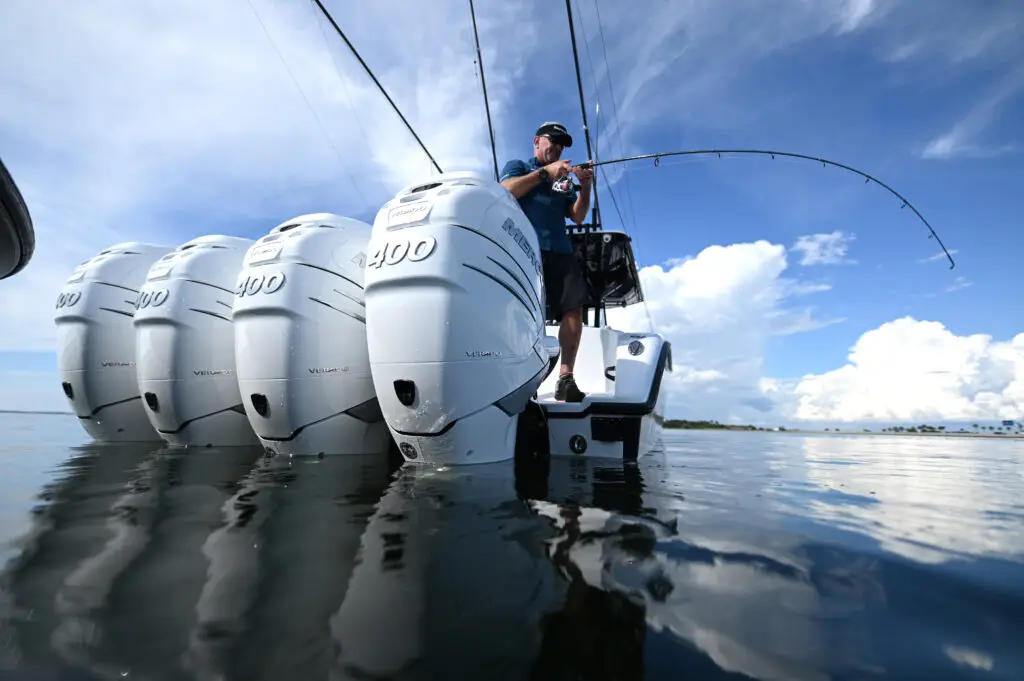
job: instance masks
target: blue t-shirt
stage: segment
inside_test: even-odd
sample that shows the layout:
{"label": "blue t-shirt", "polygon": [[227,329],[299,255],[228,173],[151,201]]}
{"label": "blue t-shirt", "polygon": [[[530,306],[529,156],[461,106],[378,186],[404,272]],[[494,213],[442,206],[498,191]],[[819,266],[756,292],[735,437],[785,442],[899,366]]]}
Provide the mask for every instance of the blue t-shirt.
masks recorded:
{"label": "blue t-shirt", "polygon": [[[542,182],[518,199],[519,205],[535,229],[541,250],[565,253],[572,253],[572,244],[568,234],[566,222],[567,215],[578,195],[575,190],[564,194],[553,190],[550,183]],[[542,167],[534,156],[526,161],[512,160],[506,163],[500,175],[500,181],[513,177],[525,175]]]}

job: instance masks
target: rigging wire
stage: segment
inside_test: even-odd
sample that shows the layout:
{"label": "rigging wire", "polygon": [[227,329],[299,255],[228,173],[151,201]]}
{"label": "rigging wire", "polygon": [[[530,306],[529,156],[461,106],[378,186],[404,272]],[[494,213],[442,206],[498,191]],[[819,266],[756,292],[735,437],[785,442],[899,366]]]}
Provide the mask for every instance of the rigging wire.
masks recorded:
{"label": "rigging wire", "polygon": [[[593,160],[589,127],[587,121],[585,98],[583,92],[581,74],[571,6],[571,0],[566,0],[566,7],[578,89],[588,158]],[[592,223],[598,230],[602,230],[597,188],[597,173],[595,172],[593,180],[594,202],[592,217]],[[598,302],[593,306],[594,312],[594,326],[600,325],[602,316],[604,317],[604,323],[607,324],[607,308]],[[646,297],[643,298],[643,308],[651,331],[654,332],[654,324]],[[586,167],[597,167],[608,163],[592,162],[579,165]],[[589,314],[584,307],[583,318],[585,324]]]}
{"label": "rigging wire", "polygon": [[[585,100],[583,91],[577,47],[571,5],[571,0],[565,0],[574,62],[579,95],[587,153],[587,158],[592,160],[592,147],[589,129],[587,121]],[[600,213],[597,186],[597,180],[596,175],[593,179],[594,203],[592,210],[592,220],[595,225],[600,225]]]}
{"label": "rigging wire", "polygon": [[[590,65],[590,75],[594,82],[594,97],[597,101],[594,118],[594,155],[593,160],[597,161],[600,155],[598,151],[598,144],[601,140],[598,129],[601,113],[601,98],[597,82],[597,71],[594,67],[594,60],[590,54],[590,45],[587,39],[587,30],[583,22],[583,12],[580,12],[580,26],[583,30],[583,44],[584,50],[587,54],[587,60]],[[615,197],[615,193],[611,188],[611,184],[609,181],[606,190],[620,222],[623,226],[623,230],[629,235],[630,229],[623,217],[623,212],[618,206],[618,201]],[[605,73],[608,73],[607,59],[605,59]],[[597,187],[595,183],[594,196],[597,196]],[[604,176],[606,180],[608,176],[606,172]],[[608,83],[612,82],[609,76]]]}
{"label": "rigging wire", "polygon": [[[364,142],[371,139],[367,133],[365,128],[352,103],[352,99],[347,84],[347,80],[343,75],[334,54],[327,41],[327,35],[324,29],[323,24],[312,5],[308,5],[313,14],[313,21],[316,23],[324,45],[325,49],[330,56],[332,65],[340,83],[345,96],[348,107],[360,130]],[[388,191],[377,173],[372,173],[377,185],[385,196],[389,195]]]}
{"label": "rigging wire", "polygon": [[484,74],[484,69],[478,34],[473,0],[469,0],[477,57],[485,107],[492,154],[494,166],[495,181],[499,181],[499,172],[494,134],[491,118]]}
{"label": "rigging wire", "polygon": [[686,150],[646,154],[582,164],[591,167],[601,166],[647,159],[654,159],[654,166],[658,167],[661,158],[668,157],[698,155],[717,155],[720,159],[723,154],[740,154],[772,156],[773,160],[777,156],[822,162],[823,167],[830,166],[841,168],[865,178],[865,184],[873,182],[881,186],[902,201],[901,209],[909,207],[914,213],[926,226],[930,232],[929,238],[934,238],[951,263],[950,269],[955,268],[955,262],[932,226],[916,208],[904,197],[894,189],[874,176],[845,164],[818,157],[798,153],[755,149],[704,149],[700,150]]}
{"label": "rigging wire", "polygon": [[[584,49],[590,69],[594,85],[596,102],[594,134],[594,155],[592,160],[596,161],[599,157],[599,149],[600,99],[598,81],[592,57],[589,48],[589,42],[586,36],[586,29],[583,20],[583,16],[581,12],[579,14],[579,21],[583,30],[583,43]],[[625,232],[629,235],[629,229],[625,222],[616,197],[610,183],[609,183],[606,189],[611,198],[619,220]],[[605,176],[607,179],[607,172]]]}
{"label": "rigging wire", "polygon": [[366,63],[324,6],[320,0],[312,0],[331,24],[334,29],[350,49],[364,68],[410,132],[419,144],[439,173],[443,173],[443,171],[420,138]]}
{"label": "rigging wire", "polygon": [[[605,71],[612,102],[612,113],[615,121],[618,145],[621,153],[626,154],[622,141],[622,131],[619,114],[620,110],[610,74],[610,69],[598,0],[593,0],[603,57],[605,64]],[[632,220],[634,233],[636,230],[636,218],[628,172],[623,169],[623,178],[625,186],[627,213]],[[605,176],[607,182],[607,172]]]}
{"label": "rigging wire", "polygon": [[357,192],[364,203],[369,203],[356,181],[336,144],[327,131],[322,121],[309,100],[304,90],[289,66],[276,42],[273,38],[251,0],[245,0],[274,48],[278,56],[314,118],[337,157]]}
{"label": "rigging wire", "polygon": [[[629,232],[629,228],[620,209],[615,193],[612,190],[610,182],[607,190],[610,197],[611,197],[613,206],[625,233],[632,237]],[[598,104],[595,119],[595,162],[597,162],[599,154],[597,149],[599,140],[598,132],[599,114],[599,102]],[[607,174],[604,175],[607,179]],[[634,229],[635,231],[635,222]]]}

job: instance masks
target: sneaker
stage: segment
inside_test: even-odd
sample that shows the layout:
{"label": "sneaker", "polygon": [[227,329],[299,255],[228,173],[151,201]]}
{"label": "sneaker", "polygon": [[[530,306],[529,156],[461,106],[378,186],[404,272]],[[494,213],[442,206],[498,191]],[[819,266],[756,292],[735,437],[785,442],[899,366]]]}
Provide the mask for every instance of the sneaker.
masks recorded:
{"label": "sneaker", "polygon": [[577,387],[572,373],[561,374],[557,382],[554,396],[557,401],[572,402],[582,402],[586,395]]}

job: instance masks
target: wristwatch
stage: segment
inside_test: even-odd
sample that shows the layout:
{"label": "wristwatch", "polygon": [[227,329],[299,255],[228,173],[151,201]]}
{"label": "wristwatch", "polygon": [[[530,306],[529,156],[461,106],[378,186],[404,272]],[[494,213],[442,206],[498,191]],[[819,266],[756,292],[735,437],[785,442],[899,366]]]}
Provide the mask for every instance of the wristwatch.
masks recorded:
{"label": "wristwatch", "polygon": [[542,181],[550,183],[550,176],[544,168],[539,168],[538,173]]}

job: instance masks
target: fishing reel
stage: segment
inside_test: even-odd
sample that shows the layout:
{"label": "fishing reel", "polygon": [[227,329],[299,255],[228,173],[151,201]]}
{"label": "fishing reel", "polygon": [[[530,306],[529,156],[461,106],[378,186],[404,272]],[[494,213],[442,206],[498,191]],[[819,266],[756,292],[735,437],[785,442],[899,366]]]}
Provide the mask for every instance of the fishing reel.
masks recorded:
{"label": "fishing reel", "polygon": [[575,183],[569,175],[552,182],[552,190],[557,193],[564,194],[568,194],[574,191],[578,192],[582,189],[581,185]]}
{"label": "fishing reel", "polygon": [[569,176],[567,176],[553,180],[551,184],[552,191],[556,193],[567,194],[571,192],[575,186],[572,180]]}

